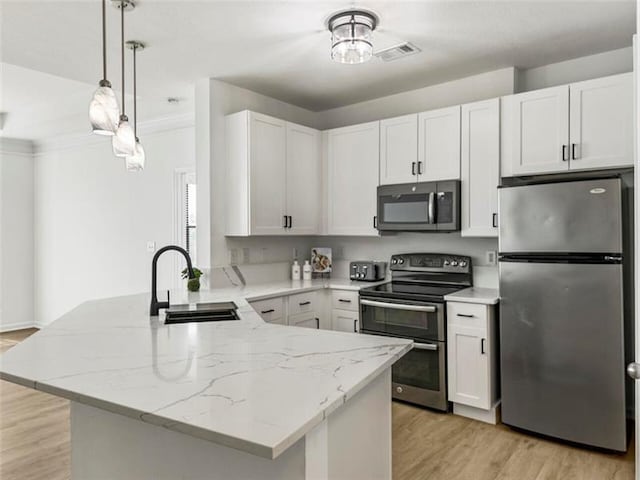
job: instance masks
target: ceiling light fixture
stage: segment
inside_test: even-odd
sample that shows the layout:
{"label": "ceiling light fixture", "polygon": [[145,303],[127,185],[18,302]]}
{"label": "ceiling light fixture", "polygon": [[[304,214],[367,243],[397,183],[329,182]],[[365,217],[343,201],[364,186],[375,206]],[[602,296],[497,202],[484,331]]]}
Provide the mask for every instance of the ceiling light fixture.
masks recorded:
{"label": "ceiling light fixture", "polygon": [[331,44],[331,58],[335,61],[346,64],[357,64],[366,62],[371,58],[373,53],[372,34],[378,24],[378,20],[377,16],[370,12],[362,10],[349,10],[334,14],[330,18],[327,23],[328,28],[332,35]]}
{"label": "ceiling light fixture", "polygon": [[121,157],[134,156],[136,144],[135,134],[131,126],[125,113],[125,59],[124,20],[124,14],[125,10],[134,8],[135,6],[132,0],[114,0],[117,2],[116,7],[120,9],[121,19],[121,64],[122,112],[120,116],[119,123],[115,134],[112,138],[112,146],[114,155]]}
{"label": "ceiling light fixture", "polygon": [[141,171],[144,169],[145,161],[145,154],[144,149],[137,135],[137,121],[138,117],[137,112],[137,76],[136,53],[138,50],[142,50],[146,47],[142,42],[136,41],[127,41],[126,43],[127,47],[133,51],[133,110],[135,145],[135,150],[133,155],[125,157],[126,167],[127,171],[133,171],[131,172]]}
{"label": "ceiling light fixture", "polygon": [[116,96],[111,87],[111,83],[107,79],[106,40],[106,0],[102,0],[102,46],[103,76],[96,91],[93,96],[89,109],[89,117],[93,133],[104,135],[114,135],[118,125],[119,114],[119,108]]}

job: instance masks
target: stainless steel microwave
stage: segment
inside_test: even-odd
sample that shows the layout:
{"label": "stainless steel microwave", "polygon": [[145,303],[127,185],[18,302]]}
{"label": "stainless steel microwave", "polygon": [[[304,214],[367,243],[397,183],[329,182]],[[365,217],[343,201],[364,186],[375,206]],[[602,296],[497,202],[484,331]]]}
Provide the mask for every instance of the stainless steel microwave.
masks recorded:
{"label": "stainless steel microwave", "polygon": [[377,227],[380,232],[421,231],[449,232],[460,230],[460,180],[451,180],[449,181],[427,182],[408,184],[385,185],[377,187]]}

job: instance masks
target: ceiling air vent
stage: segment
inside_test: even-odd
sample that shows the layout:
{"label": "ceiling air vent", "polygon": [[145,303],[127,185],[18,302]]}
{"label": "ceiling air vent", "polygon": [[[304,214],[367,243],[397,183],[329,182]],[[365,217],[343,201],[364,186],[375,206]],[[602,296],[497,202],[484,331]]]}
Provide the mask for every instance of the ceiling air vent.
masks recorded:
{"label": "ceiling air vent", "polygon": [[390,47],[386,49],[375,52],[374,55],[379,58],[386,62],[392,61],[411,55],[415,54],[421,51],[420,49],[411,43],[406,42],[401,44]]}

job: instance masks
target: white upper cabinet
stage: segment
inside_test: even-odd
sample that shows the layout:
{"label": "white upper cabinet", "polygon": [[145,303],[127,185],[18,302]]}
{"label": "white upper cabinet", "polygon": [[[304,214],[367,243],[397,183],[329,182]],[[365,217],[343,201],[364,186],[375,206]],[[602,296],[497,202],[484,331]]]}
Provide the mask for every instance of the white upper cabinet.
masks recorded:
{"label": "white upper cabinet", "polygon": [[235,236],[264,235],[313,234],[318,233],[321,206],[320,170],[320,135],[318,131],[286,122],[276,118],[249,111],[243,111],[226,117],[226,235]]}
{"label": "white upper cabinet", "polygon": [[500,99],[492,99],[484,101],[462,106],[462,131],[461,220],[461,236],[492,237],[497,237],[497,189],[500,178]]}
{"label": "white upper cabinet", "polygon": [[627,73],[519,94],[504,98],[505,106],[502,122],[503,144],[502,176],[512,176],[633,166],[633,90],[632,73]]}
{"label": "white upper cabinet", "polygon": [[576,83],[570,85],[570,169],[574,170],[633,166],[633,74],[629,73]]}
{"label": "white upper cabinet", "polygon": [[376,191],[378,183],[379,153],[379,121],[329,130],[326,135],[327,175],[327,235],[349,235],[360,236],[379,235],[374,225],[376,213]]}
{"label": "white upper cabinet", "polygon": [[317,130],[287,122],[286,133],[286,214],[288,216],[289,226],[287,232],[302,235],[316,234],[319,230],[321,209],[321,182],[322,178],[320,158],[320,151],[321,133]]}
{"label": "white upper cabinet", "polygon": [[460,138],[461,106],[456,106],[420,113],[418,117],[418,163],[417,168],[420,181],[452,180],[460,178]]}
{"label": "white upper cabinet", "polygon": [[380,185],[417,182],[418,178],[418,114],[412,114],[380,121]]}
{"label": "white upper cabinet", "polygon": [[565,85],[515,95],[510,98],[512,111],[510,128],[513,136],[511,163],[511,171],[513,175],[522,175],[568,171],[569,88]]}

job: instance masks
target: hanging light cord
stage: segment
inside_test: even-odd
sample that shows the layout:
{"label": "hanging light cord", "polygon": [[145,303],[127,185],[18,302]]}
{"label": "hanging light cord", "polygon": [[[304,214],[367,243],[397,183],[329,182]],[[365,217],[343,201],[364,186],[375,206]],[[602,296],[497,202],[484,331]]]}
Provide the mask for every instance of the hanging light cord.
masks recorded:
{"label": "hanging light cord", "polygon": [[122,116],[126,116],[125,113],[125,57],[124,24],[124,13],[126,2],[126,0],[121,0],[121,7],[120,5],[121,13],[121,70],[122,92]]}
{"label": "hanging light cord", "polygon": [[106,48],[106,0],[102,0],[102,38],[103,60],[103,80],[106,81],[107,75],[107,71]]}
{"label": "hanging light cord", "polygon": [[138,140],[137,133],[137,77],[136,73],[137,69],[136,64],[136,51],[138,46],[135,43],[133,46],[133,97],[134,95],[133,104],[134,128],[134,135]]}

